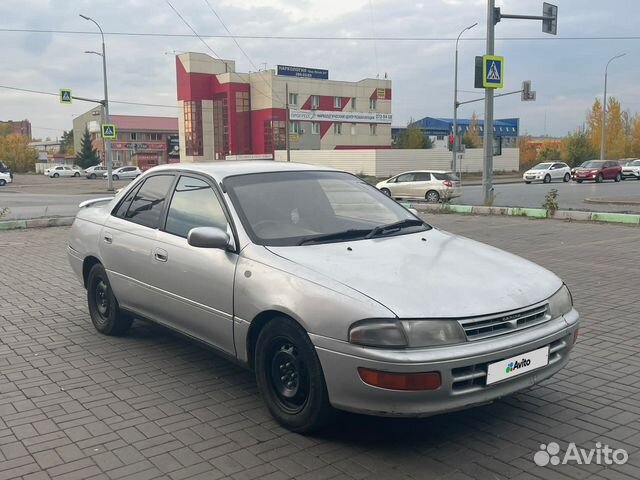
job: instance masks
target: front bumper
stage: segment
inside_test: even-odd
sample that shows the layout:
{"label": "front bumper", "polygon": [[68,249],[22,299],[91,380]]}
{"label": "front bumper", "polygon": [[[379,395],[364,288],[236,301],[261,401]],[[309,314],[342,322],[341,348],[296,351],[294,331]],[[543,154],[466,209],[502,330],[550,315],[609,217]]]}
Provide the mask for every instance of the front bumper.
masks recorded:
{"label": "front bumper", "polygon": [[[427,416],[484,404],[529,387],[557,373],[568,362],[575,332],[578,328],[579,314],[573,309],[568,314],[540,325],[509,334],[453,346],[410,350],[387,350],[359,347],[348,343],[310,334],[323,368],[331,404],[338,409],[383,416]],[[357,370],[359,366],[381,371],[404,373],[414,373],[440,371],[442,384],[437,390],[423,391],[408,391],[388,390],[366,384],[360,379]],[[548,345],[550,349],[548,365],[495,384],[486,385],[487,364],[541,348]]]}
{"label": "front bumper", "polygon": [[624,171],[624,169],[621,173],[621,176],[624,178],[640,178],[640,171],[635,172],[633,171]]}

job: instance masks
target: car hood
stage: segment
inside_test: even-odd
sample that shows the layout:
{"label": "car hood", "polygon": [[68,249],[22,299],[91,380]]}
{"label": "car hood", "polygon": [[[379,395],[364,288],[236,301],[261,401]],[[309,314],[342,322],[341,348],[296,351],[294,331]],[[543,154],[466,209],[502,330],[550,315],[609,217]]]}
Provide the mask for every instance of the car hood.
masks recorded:
{"label": "car hood", "polygon": [[353,289],[377,301],[402,318],[427,318],[464,317],[496,313],[524,307],[545,300],[562,287],[562,281],[551,272],[529,261],[487,245],[445,232],[434,229],[426,232],[375,239],[294,247],[267,247],[271,252]]}
{"label": "car hood", "polygon": [[549,170],[529,170],[524,173],[525,175],[538,174],[546,173]]}

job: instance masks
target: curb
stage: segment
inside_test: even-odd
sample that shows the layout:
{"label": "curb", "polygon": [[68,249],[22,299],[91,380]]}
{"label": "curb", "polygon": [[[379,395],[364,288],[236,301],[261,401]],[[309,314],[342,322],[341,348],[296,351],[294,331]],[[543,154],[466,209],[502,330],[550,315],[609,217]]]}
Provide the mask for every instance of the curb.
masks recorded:
{"label": "curb", "polygon": [[0,221],[0,231],[31,228],[39,228],[63,226],[69,226],[74,222],[74,217],[54,217],[50,218],[42,218],[22,220],[14,220]]}
{"label": "curb", "polygon": [[456,213],[463,214],[515,216],[534,218],[579,221],[588,221],[610,223],[618,223],[634,225],[640,225],[640,214],[629,214],[600,212],[568,211],[558,210],[551,216],[547,216],[547,211],[543,209],[510,207],[498,207],[444,204],[440,205],[430,204],[413,204],[409,203],[410,207],[419,211]]}
{"label": "curb", "polygon": [[589,198],[585,198],[584,201],[585,203],[598,204],[624,205],[633,205],[635,206],[640,205],[640,200],[623,200],[609,199]]}

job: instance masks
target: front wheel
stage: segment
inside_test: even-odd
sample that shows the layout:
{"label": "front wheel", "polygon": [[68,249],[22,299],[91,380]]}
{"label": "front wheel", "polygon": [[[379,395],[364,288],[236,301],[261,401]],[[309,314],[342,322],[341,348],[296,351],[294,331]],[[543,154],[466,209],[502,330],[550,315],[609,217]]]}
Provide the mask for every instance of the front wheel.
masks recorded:
{"label": "front wheel", "polygon": [[571,177],[569,173],[566,173],[564,177],[563,176],[563,181],[566,183],[570,181]]}
{"label": "front wheel", "polygon": [[551,181],[551,177],[548,173],[544,178],[543,182],[546,183],[550,183]]}
{"label": "front wheel", "polygon": [[615,182],[620,182],[621,180],[621,174],[619,173],[617,173],[615,178]]}
{"label": "front wheel", "polygon": [[525,181],[525,184],[531,184],[531,181]]}
{"label": "front wheel", "polygon": [[579,184],[583,183],[583,180],[576,180],[578,184],[579,182]]}
{"label": "front wheel", "polygon": [[429,190],[425,195],[425,199],[430,203],[438,203],[440,200],[440,196],[438,192],[434,190]]}
{"label": "front wheel", "polygon": [[58,178],[59,176],[59,174],[58,173],[54,173],[53,176],[54,178]]}
{"label": "front wheel", "polygon": [[294,321],[285,317],[279,317],[270,321],[259,334],[256,345],[255,358],[255,371],[258,388],[271,414],[281,425],[295,432],[311,432],[317,430],[328,423],[334,415],[334,411],[329,402],[327,390],[322,369],[314,348],[306,332]]}
{"label": "front wheel", "polygon": [[89,310],[92,322],[95,328],[101,333],[112,336],[116,336],[125,334],[131,326],[133,320],[132,317],[122,311],[113,292],[104,267],[98,263],[92,267],[88,277],[87,286],[87,295]]}
{"label": "front wheel", "polygon": [[93,173],[90,175],[90,179],[96,179],[96,175],[97,174]]}
{"label": "front wheel", "polygon": [[2,179],[0,179],[0,187],[4,186],[5,184],[6,186],[6,180]]}
{"label": "front wheel", "polygon": [[112,177],[112,179],[116,181],[119,180],[119,176],[116,174],[115,173]]}

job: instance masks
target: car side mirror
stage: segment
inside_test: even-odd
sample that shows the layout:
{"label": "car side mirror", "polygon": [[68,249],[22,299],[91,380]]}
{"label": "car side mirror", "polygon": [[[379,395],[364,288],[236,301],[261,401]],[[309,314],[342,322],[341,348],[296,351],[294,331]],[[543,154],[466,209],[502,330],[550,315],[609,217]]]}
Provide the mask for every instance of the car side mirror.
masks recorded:
{"label": "car side mirror", "polygon": [[216,227],[194,227],[188,233],[187,240],[188,244],[194,247],[204,248],[227,249],[230,243],[230,238],[228,233],[220,228]]}

